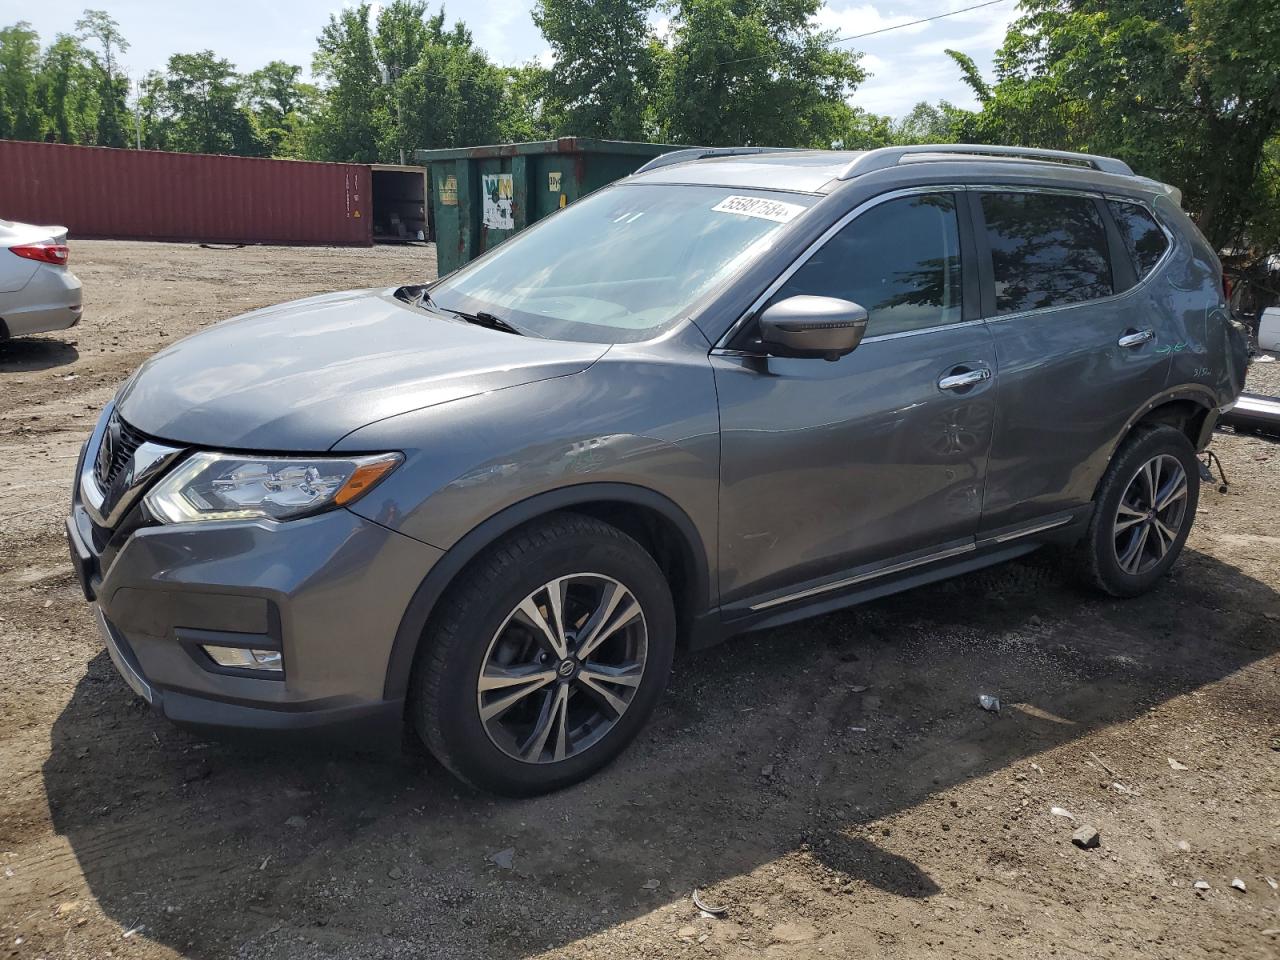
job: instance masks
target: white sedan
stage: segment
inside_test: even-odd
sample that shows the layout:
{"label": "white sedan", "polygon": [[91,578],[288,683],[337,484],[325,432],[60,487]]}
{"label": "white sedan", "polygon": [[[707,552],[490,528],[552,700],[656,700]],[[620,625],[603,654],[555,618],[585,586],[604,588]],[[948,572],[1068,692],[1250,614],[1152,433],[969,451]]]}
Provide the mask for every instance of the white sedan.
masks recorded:
{"label": "white sedan", "polygon": [[39,226],[0,220],[0,340],[15,336],[66,329],[79,322],[82,310],[81,281],[66,268],[69,257],[66,228],[57,226]]}

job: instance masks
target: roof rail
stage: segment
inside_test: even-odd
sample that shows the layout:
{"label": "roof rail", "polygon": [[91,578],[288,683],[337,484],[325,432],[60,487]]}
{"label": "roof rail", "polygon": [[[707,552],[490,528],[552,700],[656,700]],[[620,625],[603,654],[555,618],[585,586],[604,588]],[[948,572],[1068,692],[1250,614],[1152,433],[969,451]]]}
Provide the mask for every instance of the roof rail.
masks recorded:
{"label": "roof rail", "polygon": [[758,146],[747,146],[743,147],[694,147],[671,151],[651,159],[634,171],[634,175],[667,166],[711,157],[730,156],[793,151],[796,148]]}
{"label": "roof rail", "polygon": [[921,144],[911,146],[882,148],[867,151],[849,163],[837,179],[844,180],[894,166],[904,162],[924,162],[951,159],[975,159],[1013,161],[1053,162],[1062,164],[1084,166],[1098,171],[1127,176],[1133,176],[1133,170],[1122,161],[1114,158],[1082,153],[1045,149],[991,145],[961,144]]}

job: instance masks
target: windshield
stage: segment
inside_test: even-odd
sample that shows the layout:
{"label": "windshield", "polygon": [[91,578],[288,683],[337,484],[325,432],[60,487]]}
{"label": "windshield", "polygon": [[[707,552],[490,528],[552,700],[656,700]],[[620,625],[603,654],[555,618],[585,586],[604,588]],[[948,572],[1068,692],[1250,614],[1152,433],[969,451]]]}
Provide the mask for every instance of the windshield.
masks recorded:
{"label": "windshield", "polygon": [[702,295],[767,249],[785,223],[794,219],[818,198],[805,195],[722,187],[630,183],[598,191],[499,246],[492,253],[431,288],[430,299],[441,308],[466,314],[489,313],[530,334],[553,339],[616,343],[648,339],[676,321]]}

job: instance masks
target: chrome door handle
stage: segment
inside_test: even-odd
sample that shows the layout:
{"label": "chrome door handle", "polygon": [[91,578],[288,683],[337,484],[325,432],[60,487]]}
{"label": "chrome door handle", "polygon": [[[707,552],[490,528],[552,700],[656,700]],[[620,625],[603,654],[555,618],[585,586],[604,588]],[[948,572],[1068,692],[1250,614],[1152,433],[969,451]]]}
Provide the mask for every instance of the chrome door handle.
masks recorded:
{"label": "chrome door handle", "polygon": [[991,378],[991,370],[984,367],[964,372],[952,374],[943,377],[938,380],[938,388],[944,390],[958,390],[978,384]]}
{"label": "chrome door handle", "polygon": [[1129,348],[1139,346],[1154,339],[1155,335],[1153,329],[1147,329],[1139,331],[1129,332],[1119,338],[1117,345],[1123,348]]}

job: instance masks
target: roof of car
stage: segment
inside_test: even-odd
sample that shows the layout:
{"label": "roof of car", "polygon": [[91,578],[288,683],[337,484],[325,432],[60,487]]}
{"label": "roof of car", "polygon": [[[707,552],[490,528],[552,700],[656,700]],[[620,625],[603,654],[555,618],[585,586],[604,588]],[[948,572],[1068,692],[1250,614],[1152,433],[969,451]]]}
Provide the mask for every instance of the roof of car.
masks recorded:
{"label": "roof of car", "polygon": [[736,186],[751,188],[817,192],[829,182],[838,178],[843,170],[865,151],[780,151],[773,152],[711,155],[704,158],[691,157],[681,162],[642,169],[636,176],[652,181],[676,183]]}
{"label": "roof of car", "polygon": [[799,150],[753,147],[721,148],[687,148],[658,156],[637,170],[631,179],[650,182],[712,185],[747,188],[826,193],[858,177],[879,171],[935,163],[947,164],[953,170],[963,163],[965,173],[1000,176],[1013,172],[1032,173],[1071,183],[1076,186],[1100,189],[1121,184],[1171,196],[1180,205],[1181,195],[1177,189],[1137,175],[1122,161],[1110,157],[1045,149],[969,144],[926,144],[861,151],[829,150]]}

